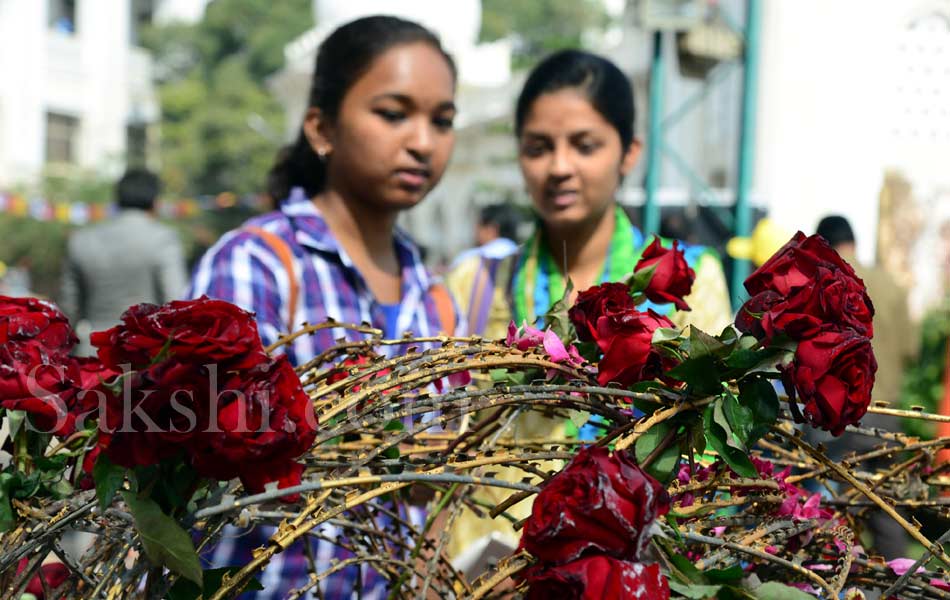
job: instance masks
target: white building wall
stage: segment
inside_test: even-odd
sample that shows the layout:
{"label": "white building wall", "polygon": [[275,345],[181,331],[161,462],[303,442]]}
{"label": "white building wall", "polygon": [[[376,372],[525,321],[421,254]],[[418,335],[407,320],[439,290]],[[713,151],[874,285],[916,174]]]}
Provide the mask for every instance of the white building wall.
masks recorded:
{"label": "white building wall", "polygon": [[48,29],[47,2],[38,0],[0,0],[0,102],[0,187],[32,182],[45,166],[46,112],[51,111],[77,117],[80,122],[75,144],[76,166],[114,176],[124,167],[127,127],[131,122],[153,122],[158,119],[159,110],[151,80],[151,59],[145,51],[130,44],[131,0],[78,0],[75,34],[65,34]]}
{"label": "white building wall", "polygon": [[902,58],[900,48],[915,17],[938,10],[950,17],[950,3],[943,0],[896,2],[889,0],[798,0],[786,2],[764,1],[755,185],[778,222],[810,233],[820,217],[833,212],[846,215],[855,227],[860,260],[870,263],[873,259],[878,215],[878,199],[886,168],[903,168],[918,191],[950,186],[950,168],[946,167],[950,150],[950,134],[932,135],[929,129],[938,123],[937,115],[927,115],[915,134],[907,130],[913,119],[903,108],[907,102],[915,103],[939,87],[950,92],[950,22],[946,22],[943,50],[942,70],[925,78],[933,84],[924,90],[922,86],[898,87],[909,69],[922,67],[916,58]]}
{"label": "white building wall", "polygon": [[44,104],[46,72],[46,35],[37,35],[38,30],[45,32],[46,12],[46,3],[26,0],[0,0],[0,71],[3,75],[0,79],[0,184],[8,183],[42,164],[44,149],[44,138],[43,133],[45,126],[43,111],[38,109]]}

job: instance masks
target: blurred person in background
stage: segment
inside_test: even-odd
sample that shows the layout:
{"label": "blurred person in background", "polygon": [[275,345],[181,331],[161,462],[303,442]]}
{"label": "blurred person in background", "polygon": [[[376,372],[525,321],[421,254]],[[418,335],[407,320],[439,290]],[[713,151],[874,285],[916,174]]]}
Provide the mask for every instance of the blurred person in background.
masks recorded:
{"label": "blurred person in background", "polygon": [[[536,324],[565,293],[568,278],[573,284],[573,294],[606,281],[622,281],[631,273],[648,241],[615,199],[624,178],[636,165],[642,145],[634,137],[635,104],[631,85],[620,69],[605,58],[578,50],[565,50],[549,56],[531,72],[517,101],[515,127],[519,148],[519,162],[537,218],[535,230],[518,254],[502,259],[474,256],[462,262],[447,276],[447,284],[468,312],[469,333],[504,338],[508,322]],[[717,334],[731,321],[732,312],[721,262],[716,252],[703,246],[683,245],[688,264],[697,272],[692,294],[686,300],[693,312],[675,311],[671,304],[649,306],[661,314],[668,314],[678,326],[693,323],[705,331]]]}
{"label": "blurred person in background", "polygon": [[[842,216],[832,215],[821,219],[815,232],[824,238],[852,267],[865,284],[874,307],[872,347],[878,364],[872,399],[898,406],[904,369],[916,357],[918,338],[909,315],[907,293],[887,271],[880,267],[864,267],[856,258],[855,236],[848,220]],[[907,545],[907,534],[893,519],[879,511],[869,521],[873,541],[873,551],[890,559],[904,556]],[[839,460],[852,453],[862,454],[882,444],[880,439],[853,433],[846,433],[837,438],[823,438],[815,440],[825,444],[831,457]],[[895,417],[869,413],[861,421],[861,427],[898,431],[899,423]],[[873,468],[886,465],[881,461],[871,461],[868,465]]]}
{"label": "blurred person in background", "polygon": [[[572,304],[578,292],[602,283],[626,281],[649,242],[616,200],[621,184],[637,163],[642,145],[635,137],[635,105],[631,83],[618,67],[605,58],[579,50],[562,50],[545,59],[530,72],[516,104],[515,119],[519,163],[537,218],[534,232],[518,253],[500,260],[476,256],[462,263],[445,278],[467,316],[469,333],[504,339],[509,323],[539,325],[552,306],[566,296],[568,279],[574,286],[567,303]],[[692,323],[716,336],[733,318],[721,261],[715,252],[702,246],[684,245],[685,259],[697,275],[686,301],[693,311],[678,311],[672,304],[644,305],[670,317],[679,326]],[[465,509],[454,522],[448,553],[460,564],[488,540],[515,548],[521,535],[504,519],[486,520]],[[532,411],[518,416],[511,425],[512,444],[521,439],[592,439],[597,433],[596,418],[581,426],[568,419]],[[475,493],[476,499],[498,505],[509,493],[487,488]],[[517,520],[528,516],[531,501],[518,504],[505,511]],[[525,475],[521,470],[500,468],[496,477],[518,481]]]}
{"label": "blurred person in background", "polygon": [[[176,230],[158,221],[155,215],[155,203],[161,188],[159,176],[143,168],[134,168],[127,171],[118,182],[116,188],[118,214],[106,221],[75,231],[68,240],[59,301],[61,307],[81,332],[80,321],[86,321],[92,332],[112,327],[125,310],[133,305],[144,302],[160,304],[180,297],[188,283],[182,244]],[[81,335],[82,345],[87,343],[86,336]]]}
{"label": "blurred person in background", "polygon": [[[231,302],[256,313],[259,333],[267,346],[305,322],[320,323],[332,318],[339,322],[370,323],[392,340],[407,331],[422,337],[455,330],[456,313],[445,287],[435,284],[424,265],[417,245],[395,225],[399,213],[417,205],[440,181],[454,146],[456,69],[435,34],[413,22],[387,15],[353,20],[328,36],[318,51],[306,113],[295,144],[280,152],[265,185],[276,209],[228,233],[206,253],[193,274],[189,297],[205,295]],[[265,590],[240,596],[259,600],[284,598],[292,589],[306,586],[311,580],[310,553],[320,573],[353,554],[330,541],[341,533],[335,525],[327,524],[321,528],[322,539],[306,538],[307,545],[297,542],[272,559],[259,576]],[[321,599],[350,599],[358,588],[363,599],[386,598],[386,579],[374,569],[352,564],[335,571],[320,582]],[[267,544],[274,527],[260,526],[248,531],[230,527],[209,553],[214,566],[243,565],[251,560],[254,549]],[[302,365],[338,343],[339,336],[352,341],[365,337],[354,330],[324,329],[281,348],[294,365]],[[408,517],[421,524],[425,511],[415,506]],[[401,347],[389,346],[383,351],[395,355]],[[398,547],[386,550],[399,556]]]}
{"label": "blurred person in background", "polygon": [[521,213],[517,207],[508,203],[498,203],[484,206],[480,209],[478,221],[475,230],[475,238],[476,246],[459,254],[452,263],[453,268],[475,257],[481,257],[500,260],[515,253],[518,248],[518,229],[521,223]]}

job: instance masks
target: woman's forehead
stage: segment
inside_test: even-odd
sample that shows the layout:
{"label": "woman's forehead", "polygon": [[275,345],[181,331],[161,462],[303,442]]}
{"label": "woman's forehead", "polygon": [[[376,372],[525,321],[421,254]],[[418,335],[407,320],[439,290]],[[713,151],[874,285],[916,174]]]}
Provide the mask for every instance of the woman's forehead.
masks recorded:
{"label": "woman's forehead", "polygon": [[455,80],[454,75],[445,57],[428,43],[418,42],[395,46],[385,51],[374,60],[370,67],[355,83],[347,94],[372,99],[382,96],[406,97],[421,105],[436,105],[453,101],[455,92]]}
{"label": "woman's forehead", "polygon": [[613,127],[593,105],[582,91],[572,88],[566,88],[538,96],[532,104],[525,118],[523,129],[523,134],[543,133],[555,130],[562,132],[567,132],[587,130],[596,131],[603,129],[612,129]]}

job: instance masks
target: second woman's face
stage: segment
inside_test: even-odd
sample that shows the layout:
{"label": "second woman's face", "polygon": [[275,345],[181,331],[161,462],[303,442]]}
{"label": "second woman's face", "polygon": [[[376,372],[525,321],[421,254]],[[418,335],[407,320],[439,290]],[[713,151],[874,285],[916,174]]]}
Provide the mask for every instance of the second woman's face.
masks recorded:
{"label": "second woman's face", "polygon": [[329,127],[327,138],[332,143],[329,170],[331,184],[343,192],[385,210],[408,208],[416,204],[438,183],[444,172],[454,144],[453,120],[455,116],[454,94],[455,84],[453,73],[445,59],[437,50],[424,42],[394,46],[375,59],[371,66],[346,93],[336,119]]}
{"label": "second woman's face", "polygon": [[529,194],[544,223],[550,227],[569,228],[599,221],[612,203],[621,180],[635,165],[639,149],[635,142],[629,149],[623,148],[619,133],[592,105],[579,90],[564,89],[539,96],[532,105],[524,121],[519,141],[519,161]]}

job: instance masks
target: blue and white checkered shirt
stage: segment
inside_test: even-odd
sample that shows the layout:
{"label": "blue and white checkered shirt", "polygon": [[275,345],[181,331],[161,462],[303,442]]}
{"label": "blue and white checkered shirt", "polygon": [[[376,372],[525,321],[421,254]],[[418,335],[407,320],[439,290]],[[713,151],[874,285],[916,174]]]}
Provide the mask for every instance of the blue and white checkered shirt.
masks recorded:
{"label": "blue and white checkered shirt", "polygon": [[[313,202],[298,187],[278,210],[249,220],[245,225],[261,228],[278,236],[288,244],[294,255],[294,271],[299,281],[299,298],[292,323],[323,323],[328,317],[340,322],[357,323],[365,322],[386,330],[386,312],[372,295],[363,278],[334,237]],[[229,301],[256,314],[260,334],[264,345],[273,343],[287,329],[290,291],[289,276],[277,255],[258,234],[240,228],[226,234],[203,257],[194,272],[188,296],[192,298],[203,295]],[[402,271],[402,298],[396,322],[397,332],[409,331],[419,336],[436,335],[441,328],[437,305],[428,292],[431,282],[416,245],[398,229],[395,234],[395,244]],[[308,581],[307,562],[300,542],[274,557],[259,577],[265,591],[243,594],[242,598],[260,600],[283,599],[290,590],[303,586]],[[261,526],[247,532],[230,526],[210,555],[215,567],[247,564],[251,559],[251,550],[265,544],[274,528]],[[385,581],[374,569],[354,567],[343,570],[324,580],[321,586],[323,597],[331,600],[352,598],[358,577],[362,574],[361,599],[385,598]],[[340,338],[359,340],[362,334],[345,329],[326,329],[315,334],[297,338],[285,351],[293,364],[302,364],[334,344]],[[314,541],[312,547],[319,571],[328,568],[332,558],[343,560],[352,554],[328,542]],[[332,525],[324,524],[321,532],[333,538]],[[412,518],[418,527],[423,516],[419,510]],[[386,350],[395,354],[401,348],[393,347]]]}

